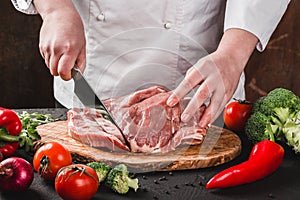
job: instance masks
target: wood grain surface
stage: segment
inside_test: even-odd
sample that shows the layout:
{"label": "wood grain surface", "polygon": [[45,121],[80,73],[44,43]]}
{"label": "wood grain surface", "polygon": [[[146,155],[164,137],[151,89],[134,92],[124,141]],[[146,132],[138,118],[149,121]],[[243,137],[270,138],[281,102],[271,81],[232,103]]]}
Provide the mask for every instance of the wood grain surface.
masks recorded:
{"label": "wood grain surface", "polygon": [[66,146],[71,151],[74,162],[75,161],[83,163],[94,161],[104,162],[111,165],[114,165],[118,163],[123,163],[127,165],[130,170],[137,173],[139,172],[162,171],[183,170],[190,169],[203,168],[220,165],[233,159],[241,153],[241,140],[236,134],[226,129],[214,126],[211,126],[208,130],[207,135],[204,141],[201,145],[179,147],[174,150],[164,154],[160,153],[144,154],[146,153],[114,152],[108,151],[91,147],[71,138],[67,133],[67,121],[57,121],[36,127],[38,132],[41,136],[41,140],[36,143],[36,149],[46,142],[56,141]]}

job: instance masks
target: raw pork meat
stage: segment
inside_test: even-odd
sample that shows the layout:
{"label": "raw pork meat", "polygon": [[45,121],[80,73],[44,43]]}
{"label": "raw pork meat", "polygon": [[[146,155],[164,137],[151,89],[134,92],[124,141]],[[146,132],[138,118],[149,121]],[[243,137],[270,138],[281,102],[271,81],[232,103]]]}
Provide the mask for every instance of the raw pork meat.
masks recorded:
{"label": "raw pork meat", "polygon": [[[158,86],[154,86],[117,99],[109,99],[104,102],[107,108],[111,113],[124,134],[126,139],[129,143],[132,152],[142,152],[146,153],[163,152],[167,152],[173,150],[178,146],[183,145],[194,145],[202,143],[207,130],[198,128],[197,123],[201,114],[205,108],[204,105],[188,123],[181,122],[180,117],[182,110],[187,102],[184,101],[172,108],[166,105],[166,101],[170,94],[162,87]],[[69,134],[74,138],[86,144],[96,147],[104,147],[114,151],[117,150],[129,150],[119,130],[109,121],[103,118],[99,111],[95,109],[72,109],[68,111],[69,130]]]}
{"label": "raw pork meat", "polygon": [[67,115],[68,117],[68,134],[72,136],[75,139],[91,146],[96,147],[101,147],[113,150],[119,150],[117,151],[124,150],[129,151],[129,149],[126,145],[122,135],[117,127],[109,121],[103,118],[99,110],[95,109],[90,109],[86,108],[84,109],[74,108],[69,110]]}

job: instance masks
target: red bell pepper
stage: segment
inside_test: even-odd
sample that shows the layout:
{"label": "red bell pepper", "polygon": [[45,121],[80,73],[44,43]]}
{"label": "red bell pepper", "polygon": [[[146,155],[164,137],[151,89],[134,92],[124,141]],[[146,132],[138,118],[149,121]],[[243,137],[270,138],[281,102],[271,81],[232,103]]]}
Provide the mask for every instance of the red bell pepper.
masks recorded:
{"label": "red bell pepper", "polygon": [[263,178],[274,172],[278,168],[282,162],[284,155],[284,150],[282,146],[272,141],[268,140],[264,140],[259,142],[253,147],[248,160],[244,162],[237,165],[231,167],[222,171],[210,179],[206,185],[206,189],[221,188],[226,188],[253,182]]}
{"label": "red bell pepper", "polygon": [[22,123],[20,119],[16,113],[14,111],[0,107],[0,127],[3,127],[7,130],[5,131],[0,132],[0,152],[4,155],[2,156],[7,157],[13,154],[18,148],[19,147],[18,136],[22,129]]}

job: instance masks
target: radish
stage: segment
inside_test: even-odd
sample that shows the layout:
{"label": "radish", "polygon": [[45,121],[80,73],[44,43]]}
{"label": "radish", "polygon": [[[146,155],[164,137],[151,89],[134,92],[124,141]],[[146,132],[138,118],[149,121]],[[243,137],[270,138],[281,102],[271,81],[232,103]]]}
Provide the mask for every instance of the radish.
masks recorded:
{"label": "radish", "polygon": [[4,192],[21,191],[22,191],[28,188],[31,184],[33,182],[34,174],[33,168],[29,162],[22,158],[16,157],[11,157],[4,160],[0,163],[0,190]]}

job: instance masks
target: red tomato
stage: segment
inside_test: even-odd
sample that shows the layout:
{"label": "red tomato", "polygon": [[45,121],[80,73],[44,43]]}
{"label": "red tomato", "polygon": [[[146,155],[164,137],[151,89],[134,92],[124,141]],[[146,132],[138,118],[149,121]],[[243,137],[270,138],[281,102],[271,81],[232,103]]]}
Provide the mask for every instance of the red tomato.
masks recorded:
{"label": "red tomato", "polygon": [[229,103],[224,110],[223,117],[224,122],[226,126],[230,129],[234,131],[241,131],[244,129],[247,119],[250,117],[252,108],[252,104],[246,101],[238,100]]}
{"label": "red tomato", "polygon": [[94,196],[98,189],[99,184],[99,180],[95,170],[90,167],[83,164],[73,164],[60,169],[55,179],[55,187],[56,191],[62,199],[75,200],[86,200],[90,199]]}
{"label": "red tomato", "polygon": [[72,159],[71,154],[67,148],[66,148],[62,145],[56,142],[48,142],[39,148],[35,153],[33,159],[33,164],[34,168],[39,174],[42,177],[49,180],[54,180],[59,169],[65,166],[73,164],[72,163]]}

